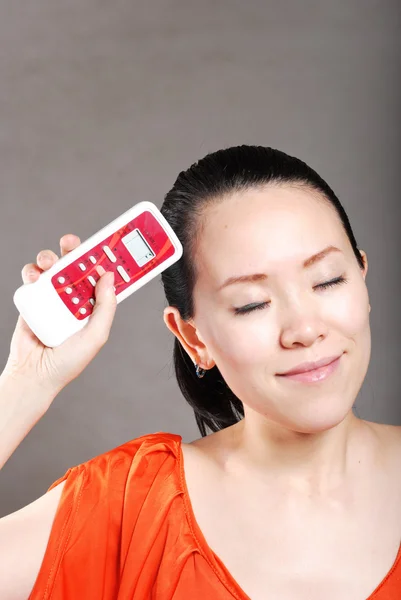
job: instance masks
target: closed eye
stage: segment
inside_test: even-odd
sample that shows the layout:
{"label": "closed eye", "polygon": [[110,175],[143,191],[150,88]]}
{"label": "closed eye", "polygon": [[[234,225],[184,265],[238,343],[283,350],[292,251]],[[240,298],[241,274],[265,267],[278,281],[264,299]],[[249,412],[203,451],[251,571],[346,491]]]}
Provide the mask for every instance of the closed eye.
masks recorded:
{"label": "closed eye", "polygon": [[[246,306],[234,309],[234,315],[239,315],[248,314],[257,310],[261,310],[268,306],[271,302],[265,302],[263,303],[246,305]],[[330,287],[336,286],[343,283],[347,283],[348,279],[342,276],[334,279],[315,286],[315,288],[326,289]]]}

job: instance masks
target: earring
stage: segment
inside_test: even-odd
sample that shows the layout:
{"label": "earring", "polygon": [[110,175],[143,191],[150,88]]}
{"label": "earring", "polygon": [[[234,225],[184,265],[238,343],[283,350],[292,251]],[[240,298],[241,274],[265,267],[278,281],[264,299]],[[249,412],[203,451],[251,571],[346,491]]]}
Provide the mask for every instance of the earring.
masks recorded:
{"label": "earring", "polygon": [[198,364],[195,364],[196,370],[196,374],[198,377],[199,378],[203,378],[206,372],[207,371],[201,368],[200,368]]}

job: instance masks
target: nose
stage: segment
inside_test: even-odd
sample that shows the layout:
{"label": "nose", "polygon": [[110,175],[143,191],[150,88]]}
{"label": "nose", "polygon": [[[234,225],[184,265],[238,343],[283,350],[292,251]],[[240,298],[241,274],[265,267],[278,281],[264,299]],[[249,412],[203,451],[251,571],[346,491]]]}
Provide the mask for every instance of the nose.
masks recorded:
{"label": "nose", "polygon": [[297,312],[292,312],[286,323],[282,325],[280,333],[280,340],[283,347],[290,348],[296,346],[310,346],[320,339],[324,339],[328,335],[329,329],[328,325],[315,313],[311,311],[299,311]]}

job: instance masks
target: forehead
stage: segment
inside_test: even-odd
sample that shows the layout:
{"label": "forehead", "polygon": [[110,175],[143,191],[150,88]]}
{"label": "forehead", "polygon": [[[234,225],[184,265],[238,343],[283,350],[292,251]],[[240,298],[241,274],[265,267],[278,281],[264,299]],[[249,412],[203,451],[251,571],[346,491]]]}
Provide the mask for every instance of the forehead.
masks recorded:
{"label": "forehead", "polygon": [[203,224],[196,252],[196,262],[199,275],[203,274],[215,280],[255,270],[274,274],[284,268],[297,268],[304,259],[330,244],[336,245],[345,251],[347,238],[335,209],[319,199],[318,193],[305,189],[287,186],[270,187],[239,192],[208,208],[204,216]]}

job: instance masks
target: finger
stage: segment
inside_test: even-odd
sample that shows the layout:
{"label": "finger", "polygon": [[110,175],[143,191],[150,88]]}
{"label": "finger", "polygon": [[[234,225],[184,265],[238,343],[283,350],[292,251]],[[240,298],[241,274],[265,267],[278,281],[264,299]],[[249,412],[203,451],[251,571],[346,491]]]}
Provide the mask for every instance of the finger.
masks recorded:
{"label": "finger", "polygon": [[81,244],[81,241],[79,237],[73,234],[66,234],[60,238],[60,244],[61,256],[64,256],[71,251]]}
{"label": "finger", "polygon": [[[49,269],[59,258],[52,250],[41,250],[37,256],[37,263],[29,263],[24,266],[21,272],[22,278],[24,284],[36,281],[42,272]],[[81,244],[81,242],[79,237],[73,234],[67,234],[60,239],[60,243],[61,255],[63,256]]]}
{"label": "finger", "polygon": [[107,341],[115,314],[117,304],[116,295],[114,289],[114,282],[107,281],[106,272],[104,272],[96,283],[95,292],[96,301],[93,312],[85,326],[82,330],[82,340],[90,345],[102,345]]}
{"label": "finger", "polygon": [[59,258],[52,250],[46,249],[48,250],[44,250],[40,251],[38,255],[36,260],[37,264],[40,268],[44,270],[48,270]]}
{"label": "finger", "polygon": [[25,264],[21,272],[22,278],[24,284],[31,283],[37,280],[42,272],[43,272],[36,264],[32,263]]}

